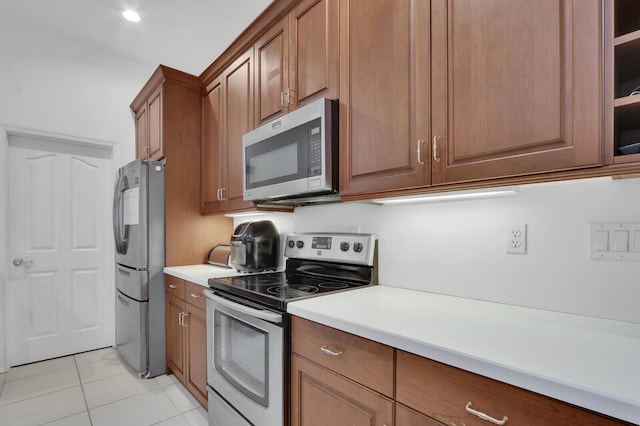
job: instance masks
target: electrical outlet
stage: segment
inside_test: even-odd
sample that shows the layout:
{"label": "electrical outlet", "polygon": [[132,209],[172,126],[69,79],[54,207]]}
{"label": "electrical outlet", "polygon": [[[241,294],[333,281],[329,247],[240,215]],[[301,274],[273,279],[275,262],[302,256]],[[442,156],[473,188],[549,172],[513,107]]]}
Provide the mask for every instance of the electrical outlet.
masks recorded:
{"label": "electrical outlet", "polygon": [[357,225],[353,225],[349,226],[349,232],[352,233],[360,233],[361,231],[361,227]]}
{"label": "electrical outlet", "polygon": [[506,253],[511,254],[526,254],[526,240],[527,236],[526,229],[526,224],[522,224],[518,225],[506,225]]}

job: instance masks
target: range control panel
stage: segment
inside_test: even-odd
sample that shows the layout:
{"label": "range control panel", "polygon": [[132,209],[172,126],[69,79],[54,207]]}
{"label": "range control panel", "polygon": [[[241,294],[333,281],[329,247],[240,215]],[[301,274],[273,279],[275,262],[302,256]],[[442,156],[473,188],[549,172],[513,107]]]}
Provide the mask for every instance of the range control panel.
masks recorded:
{"label": "range control panel", "polygon": [[285,257],[320,260],[345,263],[373,266],[375,249],[377,237],[371,234],[349,233],[299,233],[286,235]]}

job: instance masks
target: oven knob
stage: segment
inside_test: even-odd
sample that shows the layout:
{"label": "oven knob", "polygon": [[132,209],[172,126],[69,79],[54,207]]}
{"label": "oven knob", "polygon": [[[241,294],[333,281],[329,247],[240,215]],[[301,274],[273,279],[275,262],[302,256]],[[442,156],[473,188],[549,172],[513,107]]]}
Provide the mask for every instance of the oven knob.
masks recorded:
{"label": "oven knob", "polygon": [[349,250],[349,243],[347,242],[341,242],[340,247],[341,251],[345,252]]}
{"label": "oven knob", "polygon": [[363,246],[362,243],[356,242],[355,244],[354,242],[353,248],[354,252],[358,253],[362,251],[363,250]]}
{"label": "oven knob", "polygon": [[302,240],[298,240],[296,244],[296,246],[300,249],[302,249],[304,245],[304,244]]}
{"label": "oven knob", "polygon": [[287,243],[288,247],[290,248],[294,248],[295,244],[296,243],[292,240],[289,240]]}

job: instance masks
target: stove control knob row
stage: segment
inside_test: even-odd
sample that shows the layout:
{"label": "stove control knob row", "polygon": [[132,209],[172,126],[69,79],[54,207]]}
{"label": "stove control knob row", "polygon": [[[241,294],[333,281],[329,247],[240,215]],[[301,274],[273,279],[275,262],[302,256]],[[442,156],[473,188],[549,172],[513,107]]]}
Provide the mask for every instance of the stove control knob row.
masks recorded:
{"label": "stove control knob row", "polygon": [[296,241],[292,240],[288,240],[287,245],[289,248],[293,248],[296,247],[300,249],[302,249],[304,246],[304,242],[301,240]]}

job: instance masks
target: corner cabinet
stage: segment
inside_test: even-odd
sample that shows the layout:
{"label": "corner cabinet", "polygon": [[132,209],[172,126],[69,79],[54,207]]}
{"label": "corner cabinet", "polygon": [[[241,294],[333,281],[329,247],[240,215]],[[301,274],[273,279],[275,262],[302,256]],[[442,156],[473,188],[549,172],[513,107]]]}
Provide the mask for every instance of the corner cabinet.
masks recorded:
{"label": "corner cabinet", "polygon": [[202,176],[201,213],[206,214],[254,208],[254,204],[243,199],[242,135],[253,129],[253,96],[254,92],[253,77],[253,52],[248,51],[233,62],[220,76],[207,86],[207,92],[203,99]]}
{"label": "corner cabinet", "polygon": [[311,101],[323,97],[334,99],[338,97],[338,44],[339,40],[338,19],[338,0],[303,0],[294,7],[291,12],[269,28],[254,44],[255,66],[255,111],[256,127]]}
{"label": "corner cabinet", "polygon": [[206,326],[206,303],[202,286],[167,275],[166,280],[166,297],[167,367],[174,375],[198,401],[207,410],[207,397]]}
{"label": "corner cabinet", "polygon": [[536,0],[479,2],[435,0],[430,3],[422,0],[345,0],[340,9],[341,192],[345,197],[453,183],[478,181],[602,165],[602,111],[601,68],[602,6],[600,1]]}

